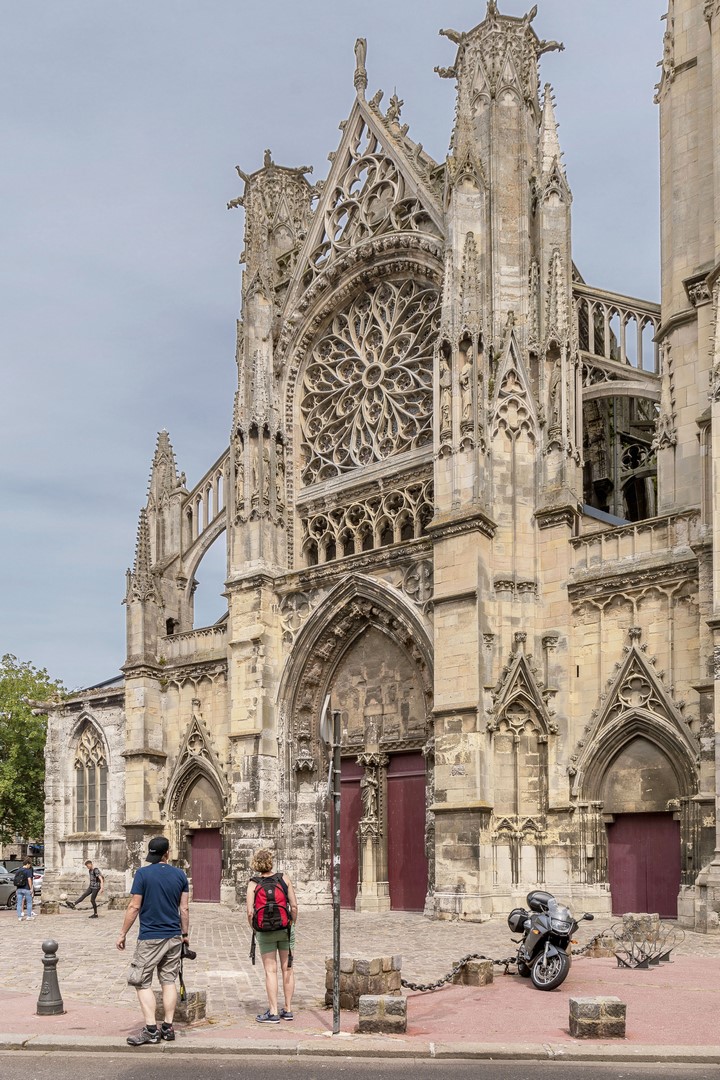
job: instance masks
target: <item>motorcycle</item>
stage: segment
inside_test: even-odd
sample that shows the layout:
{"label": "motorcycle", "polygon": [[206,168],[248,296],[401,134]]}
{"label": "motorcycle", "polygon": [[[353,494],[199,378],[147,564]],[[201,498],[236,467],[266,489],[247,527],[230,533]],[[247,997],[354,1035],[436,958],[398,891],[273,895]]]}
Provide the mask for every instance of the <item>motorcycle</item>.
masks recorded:
{"label": "motorcycle", "polygon": [[[522,940],[512,942],[518,945],[517,960],[517,970],[521,977],[530,978],[536,989],[549,991],[561,985],[569,973],[571,962],[570,948],[572,935],[579,928],[579,923],[567,907],[561,906],[551,894],[542,890],[532,890],[526,900],[529,910],[522,908],[513,909],[507,919],[511,932],[523,934]],[[585,912],[580,920],[593,921],[594,915]]]}

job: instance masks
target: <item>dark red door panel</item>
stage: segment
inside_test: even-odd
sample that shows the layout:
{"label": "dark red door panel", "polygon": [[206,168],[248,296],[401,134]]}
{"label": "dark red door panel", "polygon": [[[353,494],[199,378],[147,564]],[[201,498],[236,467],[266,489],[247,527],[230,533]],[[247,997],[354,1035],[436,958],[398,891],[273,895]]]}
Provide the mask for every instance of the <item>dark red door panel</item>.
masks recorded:
{"label": "dark red door panel", "polygon": [[354,909],[357,894],[358,876],[358,827],[362,812],[362,803],[360,791],[360,780],[365,770],[352,760],[343,760],[341,767],[341,866],[340,870],[341,884],[341,907]]}
{"label": "dark red door panel", "polygon": [[615,822],[608,826],[608,873],[611,890],[613,915],[619,915],[628,912],[656,912],[663,918],[676,918],[681,874],[680,826],[669,813],[618,814]]}
{"label": "dark red door panel", "polygon": [[388,769],[387,819],[388,825],[388,871],[391,906],[394,910],[422,911],[426,900],[428,873],[425,851],[425,806],[426,774],[424,757],[419,753],[392,755]]}
{"label": "dark red door panel", "polygon": [[198,830],[191,836],[191,860],[190,873],[192,877],[193,900],[197,902],[219,902],[222,871],[222,841],[219,829]]}

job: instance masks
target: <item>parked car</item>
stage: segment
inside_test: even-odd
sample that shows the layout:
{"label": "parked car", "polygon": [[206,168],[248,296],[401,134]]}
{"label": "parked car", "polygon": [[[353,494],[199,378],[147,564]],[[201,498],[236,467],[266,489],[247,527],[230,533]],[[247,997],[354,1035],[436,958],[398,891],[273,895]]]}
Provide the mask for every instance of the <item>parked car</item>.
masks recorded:
{"label": "parked car", "polygon": [[16,902],[16,888],[13,882],[13,874],[0,866],[0,906],[4,906],[10,908],[14,907]]}
{"label": "parked car", "polygon": [[39,867],[35,866],[33,869],[33,887],[34,895],[40,895],[42,890],[42,884],[46,867]]}

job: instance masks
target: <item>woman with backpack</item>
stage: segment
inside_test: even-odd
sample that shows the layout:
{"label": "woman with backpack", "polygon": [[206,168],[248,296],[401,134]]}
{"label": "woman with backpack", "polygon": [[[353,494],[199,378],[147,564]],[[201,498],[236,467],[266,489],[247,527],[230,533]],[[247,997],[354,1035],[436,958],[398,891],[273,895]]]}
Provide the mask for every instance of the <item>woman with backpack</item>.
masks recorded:
{"label": "woman with backpack", "polygon": [[[254,946],[257,941],[263,963],[269,1008],[255,1018],[260,1023],[277,1023],[295,1019],[291,1010],[294,988],[293,954],[298,907],[294,888],[288,876],[281,872],[273,873],[273,854],[267,849],[259,849],[252,858],[251,869],[254,873],[247,886],[247,917],[253,932],[253,946],[250,954],[254,961]],[[277,952],[280,957],[284,998],[284,1008],[278,1011]]]}

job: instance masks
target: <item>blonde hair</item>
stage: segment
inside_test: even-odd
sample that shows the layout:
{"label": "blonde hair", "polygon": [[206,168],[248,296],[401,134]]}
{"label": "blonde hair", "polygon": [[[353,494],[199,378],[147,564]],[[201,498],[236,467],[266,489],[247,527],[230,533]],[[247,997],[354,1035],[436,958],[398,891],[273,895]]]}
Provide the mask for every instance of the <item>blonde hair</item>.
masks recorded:
{"label": "blonde hair", "polygon": [[262,874],[267,874],[272,870],[274,859],[273,853],[269,849],[261,848],[256,851],[253,856],[251,862],[251,869]]}

